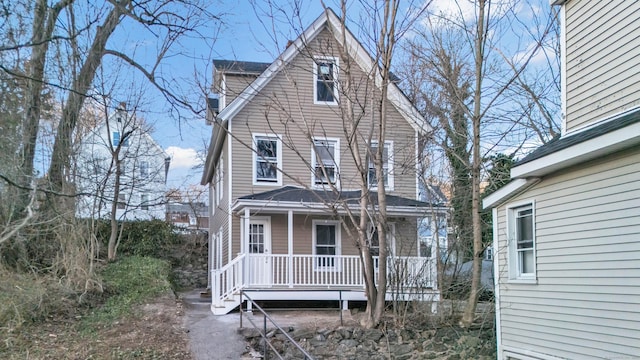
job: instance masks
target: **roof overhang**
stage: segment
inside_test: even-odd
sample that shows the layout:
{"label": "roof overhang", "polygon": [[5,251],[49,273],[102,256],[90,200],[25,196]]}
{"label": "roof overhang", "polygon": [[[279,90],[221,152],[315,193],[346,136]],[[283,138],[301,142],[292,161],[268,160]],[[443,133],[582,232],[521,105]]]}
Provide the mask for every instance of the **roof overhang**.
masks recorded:
{"label": "roof overhang", "polygon": [[201,180],[201,185],[205,185],[209,183],[213,177],[213,174],[215,169],[216,161],[219,157],[223,147],[225,137],[226,137],[228,121],[223,121],[217,118],[213,122],[214,127],[211,142],[208,148],[206,159]]}
{"label": "roof overhang", "polygon": [[614,152],[640,144],[640,122],[638,122],[579,143],[515,167],[511,168],[511,179],[525,179],[531,177],[541,177],[567,167],[595,159]]}
{"label": "roof overhang", "polygon": [[[237,199],[232,206],[232,212],[237,213],[243,211],[244,209],[257,210],[264,213],[285,213],[289,211],[296,213],[334,215],[332,214],[347,215],[347,210],[344,203],[339,203],[331,204],[319,202],[302,202],[284,201]],[[420,208],[413,206],[387,206],[387,215],[394,217],[402,216],[403,217],[423,217],[433,213],[443,213],[449,210],[444,207]],[[352,213],[359,214],[360,204],[353,203],[346,205]]]}
{"label": "roof overhang", "polygon": [[527,179],[517,179],[513,180],[506,185],[489,195],[483,199],[483,209],[486,209],[498,206],[499,205],[508,199],[524,191],[537,183],[541,180],[538,178],[529,178]]}

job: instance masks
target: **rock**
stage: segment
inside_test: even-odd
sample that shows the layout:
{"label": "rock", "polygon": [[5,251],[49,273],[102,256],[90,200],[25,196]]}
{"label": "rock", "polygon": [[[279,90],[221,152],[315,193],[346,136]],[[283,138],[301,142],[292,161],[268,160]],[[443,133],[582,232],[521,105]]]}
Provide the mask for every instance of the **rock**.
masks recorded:
{"label": "rock", "polygon": [[376,342],[381,338],[382,338],[383,334],[381,330],[377,329],[366,329],[368,330],[364,330],[364,334],[363,335],[366,340],[370,340]]}

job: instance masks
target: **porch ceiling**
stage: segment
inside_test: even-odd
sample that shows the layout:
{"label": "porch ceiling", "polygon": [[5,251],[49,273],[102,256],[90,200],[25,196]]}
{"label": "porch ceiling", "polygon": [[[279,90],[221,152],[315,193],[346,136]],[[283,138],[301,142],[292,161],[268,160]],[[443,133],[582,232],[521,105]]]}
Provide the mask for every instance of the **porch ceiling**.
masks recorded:
{"label": "porch ceiling", "polygon": [[[234,212],[249,208],[258,208],[263,212],[287,212],[291,209],[294,213],[345,214],[347,205],[352,211],[360,208],[361,191],[344,191],[338,192],[300,188],[292,186],[285,186],[281,188],[265,192],[243,196],[237,199],[231,208]],[[387,211],[389,216],[406,216],[421,217],[428,213],[436,211],[445,211],[446,207],[441,203],[430,203],[393,195],[386,195]],[[368,194],[370,203],[377,207],[378,203],[377,193],[372,192]]]}

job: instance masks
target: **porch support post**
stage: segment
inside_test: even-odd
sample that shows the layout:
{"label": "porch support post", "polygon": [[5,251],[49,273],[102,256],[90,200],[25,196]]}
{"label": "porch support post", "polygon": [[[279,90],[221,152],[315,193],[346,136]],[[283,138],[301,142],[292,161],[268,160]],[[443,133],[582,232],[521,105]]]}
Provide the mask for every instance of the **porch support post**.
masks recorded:
{"label": "porch support post", "polygon": [[[245,206],[244,212],[243,233],[241,237],[240,252],[243,254],[248,254],[248,249],[247,251],[248,244],[250,225],[250,209]],[[248,276],[249,276],[249,260],[246,256],[244,262],[244,269],[243,273],[244,277],[243,280],[243,284],[247,284],[249,280]]]}
{"label": "porch support post", "polygon": [[289,209],[288,214],[288,271],[289,287],[292,288],[293,286],[293,242],[293,211]]}

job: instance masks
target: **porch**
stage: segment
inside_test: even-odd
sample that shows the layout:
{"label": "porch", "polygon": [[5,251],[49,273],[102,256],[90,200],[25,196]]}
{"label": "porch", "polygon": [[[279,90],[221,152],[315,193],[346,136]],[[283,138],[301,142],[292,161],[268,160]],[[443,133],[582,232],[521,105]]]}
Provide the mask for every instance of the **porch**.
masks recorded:
{"label": "porch", "polygon": [[[241,291],[251,291],[253,300],[329,300],[340,301],[343,309],[347,309],[349,301],[366,301],[364,277],[360,258],[356,255],[323,256],[317,255],[254,254],[242,254],[220,269],[212,271],[212,301],[211,308],[213,313],[219,315],[228,313],[239,305],[241,300]],[[416,301],[439,301],[439,294],[437,288],[435,262],[432,258],[418,257],[390,257],[387,261],[387,300]],[[377,271],[378,258],[374,256],[374,265]]]}

